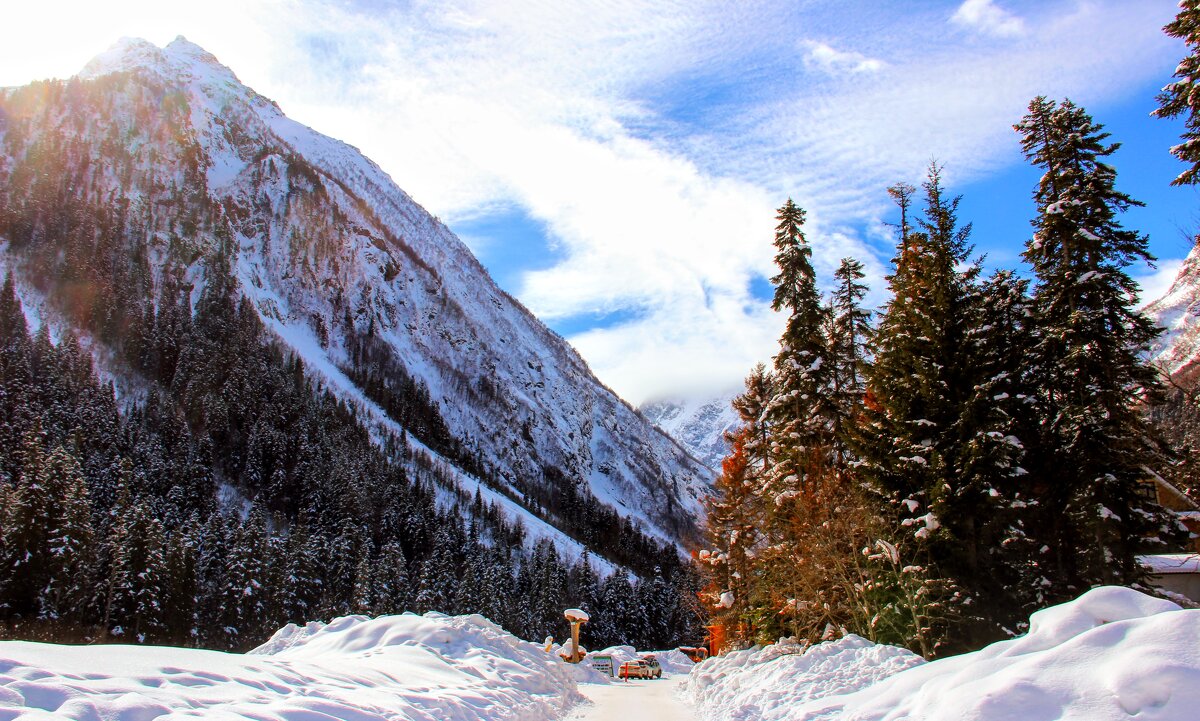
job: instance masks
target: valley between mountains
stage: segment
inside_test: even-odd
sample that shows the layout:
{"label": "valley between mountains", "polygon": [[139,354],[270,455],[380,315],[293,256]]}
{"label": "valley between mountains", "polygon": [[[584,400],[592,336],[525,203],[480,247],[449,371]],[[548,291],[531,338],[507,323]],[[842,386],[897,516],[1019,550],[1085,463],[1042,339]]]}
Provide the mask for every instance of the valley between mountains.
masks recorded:
{"label": "valley between mountains", "polygon": [[[1146,235],[1122,226],[1123,212],[1141,204],[1117,189],[1110,137],[1082,106],[1038,95],[1012,127],[1027,160],[1040,174],[1020,269],[985,267],[942,164],[930,162],[920,188],[901,181],[885,189],[898,214],[885,304],[868,308],[867,264],[845,256],[823,294],[807,233],[817,225],[791,197],[778,208],[769,291],[751,279],[750,297],[786,317],[776,356],[749,369],[742,388],[699,398],[659,395],[636,409],[598,379],[578,351],[499,286],[463,241],[357,149],[295,121],[203,48],[180,36],[164,46],[125,38],[70,77],[0,90],[0,721],[143,721],[200,717],[268,721],[591,721],[595,719],[739,721],[1066,721],[1193,720],[1200,695],[1200,250],[1193,250],[1166,297],[1141,308],[1130,266],[1152,260]],[[1200,0],[1185,0],[1166,33],[1194,48],[1157,99],[1166,118],[1200,108]],[[887,64],[806,40],[806,65],[879,73]],[[1002,19],[1005,42],[1026,29],[990,0],[968,0],[949,21],[959,27]],[[1175,183],[1200,181],[1200,119],[1170,152],[1196,165]]]}
{"label": "valley between mountains", "polygon": [[[49,601],[27,587],[9,588],[8,610],[18,617],[117,628],[138,639],[170,639],[234,648],[253,645],[285,620],[404,608],[474,611],[481,594],[493,619],[537,629],[558,616],[560,599],[648,607],[657,646],[695,636],[696,616],[679,603],[678,589],[696,585],[682,551],[699,541],[698,520],[714,474],[595,378],[577,352],[496,285],[464,244],[355,149],[294,122],[201,48],[181,38],[163,48],[138,40],[124,40],[71,78],[0,91],[0,252],[5,278],[5,424],[0,463],[9,477],[30,475],[44,452],[80,501],[72,532],[78,567],[32,571],[31,587],[69,576],[72,589]],[[612,642],[648,612],[613,610]],[[113,545],[129,535],[147,544],[129,553]],[[541,594],[543,608],[510,601]],[[129,563],[114,591],[111,576],[119,563]]]}

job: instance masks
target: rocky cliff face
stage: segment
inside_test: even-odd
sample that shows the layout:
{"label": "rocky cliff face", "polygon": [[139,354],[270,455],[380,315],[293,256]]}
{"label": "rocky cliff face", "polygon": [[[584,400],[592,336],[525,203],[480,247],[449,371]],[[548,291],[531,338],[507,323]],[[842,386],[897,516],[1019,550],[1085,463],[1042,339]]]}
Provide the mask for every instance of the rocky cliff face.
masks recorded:
{"label": "rocky cliff face", "polygon": [[1145,312],[1166,330],[1152,350],[1151,359],[1173,377],[1189,378],[1195,375],[1200,358],[1200,247],[1193,249],[1184,262],[1175,280],[1166,295],[1146,306]]}
{"label": "rocky cliff face", "polygon": [[[26,283],[46,294],[52,307],[89,316],[100,344],[126,346],[121,320],[137,310],[83,306],[91,298],[155,297],[167,286],[189,287],[195,304],[211,273],[205,259],[224,257],[239,294],[251,303],[269,331],[372,425],[381,442],[397,436],[439,458],[459,477],[553,522],[554,499],[607,506],[656,537],[680,543],[693,538],[712,473],[599,382],[576,351],[495,284],[464,244],[355,149],[287,118],[277,105],[246,87],[210,54],[181,38],[161,49],[143,41],[123,41],[66,83],[44,83],[0,91],[0,203],[6,222],[0,228],[6,261]],[[91,239],[62,240],[42,212],[51,201],[66,212],[93,213],[102,227]]]}

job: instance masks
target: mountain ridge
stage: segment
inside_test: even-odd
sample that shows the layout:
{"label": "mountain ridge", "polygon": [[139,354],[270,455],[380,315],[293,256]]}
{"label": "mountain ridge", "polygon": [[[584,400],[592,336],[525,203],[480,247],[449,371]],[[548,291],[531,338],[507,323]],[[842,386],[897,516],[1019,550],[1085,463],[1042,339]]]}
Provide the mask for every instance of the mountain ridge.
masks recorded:
{"label": "mountain ridge", "polygon": [[1165,295],[1145,305],[1144,312],[1166,331],[1159,337],[1150,353],[1151,359],[1173,378],[1195,375],[1196,365],[1200,360],[1200,246],[1196,246],[1189,252]]}
{"label": "mountain ridge", "polygon": [[[707,487],[707,471],[593,376],[578,353],[500,288],[454,233],[426,212],[379,167],[355,149],[287,118],[277,104],[241,84],[234,73],[197,45],[179,37],[164,48],[127,38],[87,65],[61,92],[69,96],[72,83],[113,85],[117,92],[104,123],[94,118],[27,115],[0,120],[0,143],[12,127],[36,117],[88,152],[88,136],[122,131],[130,139],[129,163],[117,163],[134,185],[117,184],[112,169],[76,162],[71,169],[88,177],[86,194],[110,196],[135,209],[145,206],[153,242],[145,249],[154,287],[168,285],[166,256],[180,253],[190,258],[177,282],[190,285],[193,306],[204,288],[207,270],[195,259],[223,242],[228,245],[234,278],[267,327],[345,398],[372,414],[386,432],[409,431],[401,422],[389,427],[386,394],[367,387],[387,387],[398,374],[425,388],[466,457],[479,459],[476,467],[462,468],[462,457],[447,460],[535,511],[543,503],[532,496],[582,482],[598,499],[661,539],[683,544],[693,537]],[[183,233],[185,222],[158,219],[152,205],[171,193],[187,195],[201,216],[211,210],[215,229],[228,228],[229,238],[214,230],[199,242]],[[9,106],[20,93],[4,90]],[[9,174],[21,163],[5,160]]]}

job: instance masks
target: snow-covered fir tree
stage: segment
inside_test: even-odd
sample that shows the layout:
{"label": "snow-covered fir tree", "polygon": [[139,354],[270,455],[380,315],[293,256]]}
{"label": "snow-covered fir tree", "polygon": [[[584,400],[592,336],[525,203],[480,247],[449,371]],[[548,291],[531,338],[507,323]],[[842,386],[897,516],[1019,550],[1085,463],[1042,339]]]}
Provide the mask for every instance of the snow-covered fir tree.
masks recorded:
{"label": "snow-covered fir tree", "polygon": [[1172,181],[1172,185],[1192,185],[1200,183],[1200,82],[1200,0],[1180,0],[1177,17],[1164,27],[1164,32],[1169,36],[1183,40],[1189,51],[1176,68],[1173,81],[1164,87],[1158,98],[1159,107],[1153,112],[1156,116],[1167,118],[1184,117],[1185,130],[1178,145],[1171,148],[1172,154],[1189,166]]}
{"label": "snow-covered fir tree", "polygon": [[860,408],[865,387],[865,371],[867,363],[867,345],[871,332],[870,323],[871,313],[861,305],[869,288],[862,282],[865,276],[862,263],[852,258],[843,258],[834,274],[835,285],[830,300],[827,340],[830,366],[833,428],[832,435],[839,464],[848,461],[846,444]]}
{"label": "snow-covered fir tree", "polygon": [[1085,110],[1067,100],[1059,103],[1038,96],[1017,126],[1027,159],[1045,172],[1034,194],[1038,214],[1023,256],[1036,273],[1033,307],[1039,337],[1031,355],[1038,377],[1044,447],[1052,450],[1056,472],[1042,479],[1037,536],[1052,550],[1039,561],[1055,589],[1066,596],[1096,583],[1130,583],[1143,576],[1135,554],[1165,541],[1176,532],[1174,521],[1141,491],[1142,483],[1164,459],[1142,409],[1160,393],[1158,377],[1143,357],[1159,330],[1136,309],[1137,286],[1126,270],[1134,262],[1151,260],[1144,235],[1122,227],[1117,214],[1139,203],[1115,188],[1116,172],[1106,161],[1119,148]]}
{"label": "snow-covered fir tree", "polygon": [[774,363],[774,393],[767,413],[773,425],[771,451],[774,458],[771,482],[775,496],[794,493],[806,483],[806,468],[813,458],[821,458],[830,452],[830,371],[825,334],[826,315],[816,283],[816,274],[811,262],[812,251],[804,235],[805,211],[790,199],[779,208],[774,244],[777,251],[775,260],[780,272],[770,279],[775,288],[772,309],[787,313],[786,325]]}

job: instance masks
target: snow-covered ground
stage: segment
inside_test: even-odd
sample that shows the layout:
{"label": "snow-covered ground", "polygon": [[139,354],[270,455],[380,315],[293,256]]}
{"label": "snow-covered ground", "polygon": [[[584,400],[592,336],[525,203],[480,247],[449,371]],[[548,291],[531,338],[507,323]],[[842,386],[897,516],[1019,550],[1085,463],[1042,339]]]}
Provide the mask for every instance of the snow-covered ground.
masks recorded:
{"label": "snow-covered ground", "polygon": [[423,617],[410,614],[369,619],[359,616],[339,618],[329,624],[285,627],[260,648],[246,655],[176,648],[120,646],[65,646],[19,642],[0,642],[0,719],[74,719],[80,721],[144,721],[155,718],[256,719],[260,721],[315,721],[322,719],[412,721],[536,721],[559,718],[584,698],[578,693],[574,668],[545,653],[540,646],[517,639],[480,616],[443,617],[432,613]]}
{"label": "snow-covered ground", "polygon": [[686,677],[677,675],[658,680],[634,680],[624,683],[605,685],[581,685],[580,689],[590,703],[578,706],[568,721],[697,721],[697,711],[691,703],[680,698],[679,687]]}
{"label": "snow-covered ground", "polygon": [[[520,641],[480,616],[403,615],[369,619],[357,616],[283,629],[257,650],[245,655],[185,649],[124,646],[79,647],[0,641],[0,720],[71,719],[82,721],[142,721],[160,717],[310,721],[321,719],[436,721],[672,720],[701,718],[707,721],[962,721],[1195,721],[1200,713],[1200,613],[1126,588],[1102,587],[1071,602],[1033,614],[1029,634],[964,655],[926,663],[908,651],[849,636],[804,650],[788,643],[736,652],[693,666],[677,651],[657,651],[665,679],[611,683],[586,667],[566,664],[537,644]],[[639,655],[629,646],[601,650],[619,663]]]}
{"label": "snow-covered ground", "polygon": [[698,665],[685,690],[711,721],[774,719],[790,721],[834,720],[879,721],[904,719],[914,721],[1123,721],[1127,720],[1192,721],[1200,717],[1200,610],[1185,610],[1173,603],[1122,587],[1095,588],[1076,600],[1032,615],[1029,634],[975,652],[927,663],[902,650],[872,644],[853,636],[816,646],[802,655],[792,655],[779,646],[732,654]]}

